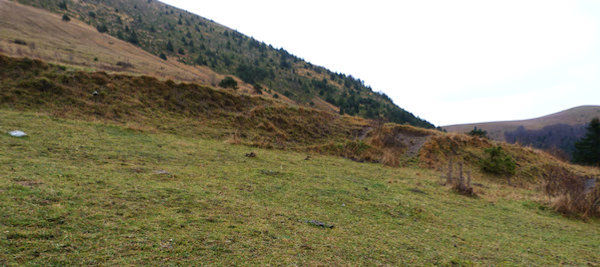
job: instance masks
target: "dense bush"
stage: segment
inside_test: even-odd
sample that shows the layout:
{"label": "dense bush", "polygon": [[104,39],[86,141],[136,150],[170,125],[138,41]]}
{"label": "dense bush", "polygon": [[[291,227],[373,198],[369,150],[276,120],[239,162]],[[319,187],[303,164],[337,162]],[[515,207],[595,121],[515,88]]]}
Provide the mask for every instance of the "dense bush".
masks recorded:
{"label": "dense bush", "polygon": [[515,174],[516,164],[513,158],[504,151],[500,146],[496,146],[485,150],[486,157],[481,162],[481,167],[483,171],[494,174],[498,175],[511,176]]}
{"label": "dense bush", "polygon": [[104,33],[108,32],[108,29],[106,25],[104,24],[100,24],[102,25],[99,25],[96,27],[97,31],[101,33]]}
{"label": "dense bush", "polygon": [[131,31],[131,32],[128,38],[127,37],[127,41],[131,43],[136,45],[139,44],[139,40],[137,35],[135,31]]}
{"label": "dense bush", "polygon": [[253,87],[255,92],[258,94],[263,94],[263,87],[259,84],[255,84]]}
{"label": "dense bush", "polygon": [[241,64],[236,70],[237,76],[241,78],[245,82],[253,84],[260,82],[268,78],[274,78],[274,73],[265,68],[258,66],[245,64]]}
{"label": "dense bush", "polygon": [[474,127],[474,129],[467,133],[468,135],[481,137],[484,138],[488,138],[487,133],[488,132],[482,129],[478,129],[477,127]]}
{"label": "dense bush", "polygon": [[227,75],[219,84],[219,86],[223,88],[228,88],[237,89],[238,87],[238,83],[232,77],[228,76]]}

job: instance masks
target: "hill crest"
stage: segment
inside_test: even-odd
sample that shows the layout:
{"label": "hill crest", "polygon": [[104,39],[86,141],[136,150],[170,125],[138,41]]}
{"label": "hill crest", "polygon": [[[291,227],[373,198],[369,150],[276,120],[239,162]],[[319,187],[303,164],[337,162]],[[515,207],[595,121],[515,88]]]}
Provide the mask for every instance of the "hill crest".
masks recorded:
{"label": "hill crest", "polygon": [[[426,128],[436,128],[432,124],[395,105],[386,94],[375,92],[361,80],[348,75],[333,72],[305,61],[289,53],[283,49],[278,49],[204,18],[153,0],[116,0],[98,1],[84,0],[74,1],[52,0],[18,0],[21,3],[45,9],[58,14],[67,14],[115,37],[133,44],[157,56],[163,56],[191,66],[205,66],[222,75],[234,75],[253,87],[265,88],[274,95],[293,100],[295,104],[369,118],[384,118],[391,122],[404,123]],[[324,106],[323,101],[329,104]]]}
{"label": "hill crest", "polygon": [[600,106],[590,105],[580,106],[537,118],[523,120],[505,121],[473,123],[443,126],[442,128],[449,132],[464,133],[471,131],[476,127],[484,130],[488,132],[488,136],[496,140],[505,140],[504,133],[514,131],[521,127],[521,126],[527,130],[537,130],[547,126],[562,124],[573,126],[588,124],[594,117],[600,117]]}

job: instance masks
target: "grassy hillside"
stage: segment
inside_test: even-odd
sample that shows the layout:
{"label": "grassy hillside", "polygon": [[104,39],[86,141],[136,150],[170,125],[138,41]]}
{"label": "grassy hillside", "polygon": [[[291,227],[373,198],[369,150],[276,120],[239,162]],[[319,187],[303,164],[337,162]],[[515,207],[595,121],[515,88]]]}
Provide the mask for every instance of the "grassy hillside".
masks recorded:
{"label": "grassy hillside", "polygon": [[[341,156],[359,161],[378,162],[391,166],[411,164],[417,156],[422,166],[435,169],[445,166],[450,157],[459,158],[476,171],[479,163],[485,156],[484,150],[500,143],[463,135],[447,134],[415,127],[367,120],[358,117],[344,116],[315,109],[291,106],[276,100],[193,84],[159,80],[145,76],[136,77],[98,72],[84,72],[35,60],[5,57],[0,55],[0,107],[14,110],[46,112],[62,118],[109,121],[129,128],[155,132],[165,132],[188,136],[201,136],[261,147],[311,152]],[[515,145],[501,144],[519,163],[515,180],[537,184],[546,164],[566,166],[574,172],[582,172],[544,153]]]}
{"label": "grassy hillside", "polygon": [[124,75],[107,74],[103,72],[84,72],[42,62],[37,60],[8,58],[0,55],[0,107],[21,110],[50,112],[56,116],[67,118],[83,118],[89,120],[108,120],[129,127],[171,132],[185,135],[227,139],[234,143],[243,143],[257,146],[318,152],[343,156],[361,161],[386,162],[391,165],[399,165],[399,158],[416,153],[427,137],[439,132],[395,124],[384,124],[355,117],[343,116],[315,109],[293,106],[271,99],[193,84],[162,81],[146,76],[135,77]]}
{"label": "grassy hillside", "polygon": [[[483,187],[477,187],[479,198],[463,197],[438,184],[439,174],[428,170],[409,168],[388,168],[378,164],[359,163],[339,158],[314,155],[309,161],[300,153],[260,149],[190,136],[134,130],[110,123],[66,120],[38,113],[10,111],[3,107],[0,111],[0,240],[0,265],[61,265],[84,264],[120,265],[192,264],[231,265],[264,264],[287,265],[466,265],[596,265],[600,260],[599,221],[584,222],[565,218],[533,200],[544,199],[534,191],[502,186],[487,180],[480,180]],[[4,133],[18,128],[30,134],[25,138],[14,138]],[[330,229],[313,225],[312,219],[334,227]],[[243,154],[254,151],[258,157],[248,158]]]}
{"label": "grassy hillside", "polygon": [[[242,264],[353,265],[458,265],[478,264],[537,265],[548,264],[585,265],[599,262],[598,219],[576,220],[555,212],[552,206],[559,199],[541,194],[542,177],[548,166],[556,166],[581,176],[598,177],[598,170],[565,164],[542,152],[478,138],[373,121],[284,104],[275,100],[192,84],[100,72],[86,72],[35,60],[0,57],[0,203],[0,264],[19,265],[53,264],[57,265],[86,264],[126,265],[191,264],[238,265]],[[517,172],[510,180],[478,171],[479,161],[485,157],[484,149],[500,144],[518,163]],[[473,172],[474,198],[461,195],[441,183],[443,168],[451,158]],[[14,138],[5,133],[14,130],[26,131],[28,138]]]}
{"label": "grassy hillside", "polygon": [[64,0],[18,0],[22,3],[46,9],[56,13],[68,15],[90,24],[99,30],[136,45],[151,53],[191,65],[206,66],[219,73],[235,75],[247,83],[288,98],[300,104],[329,110],[332,106],[341,113],[371,118],[383,117],[392,122],[409,124],[432,129],[433,125],[396,106],[386,94],[376,93],[359,79],[346,75],[332,72],[324,68],[312,65],[282,49],[277,49],[206,19],[152,0],[112,0],[104,1],[82,0],[78,1]]}
{"label": "grassy hillside", "polygon": [[[121,73],[152,76],[161,79],[170,79],[216,86],[226,76],[215,72],[206,66],[192,66],[181,63],[174,59],[164,60],[130,43],[99,32],[93,27],[74,18],[67,22],[63,21],[60,15],[39,9],[9,1],[0,1],[0,53],[16,57],[28,57],[70,66],[84,70],[95,70],[113,73]],[[252,85],[245,83],[238,79],[239,86],[238,91],[249,93],[256,93]],[[270,95],[265,90],[264,95]]]}
{"label": "grassy hillside", "polygon": [[538,118],[525,120],[478,123],[465,124],[457,125],[443,126],[444,129],[450,132],[465,133],[471,131],[476,127],[487,131],[490,137],[496,140],[504,140],[506,132],[513,132],[522,126],[525,130],[538,130],[548,126],[563,124],[574,126],[588,124],[594,117],[600,117],[600,106],[581,106]]}

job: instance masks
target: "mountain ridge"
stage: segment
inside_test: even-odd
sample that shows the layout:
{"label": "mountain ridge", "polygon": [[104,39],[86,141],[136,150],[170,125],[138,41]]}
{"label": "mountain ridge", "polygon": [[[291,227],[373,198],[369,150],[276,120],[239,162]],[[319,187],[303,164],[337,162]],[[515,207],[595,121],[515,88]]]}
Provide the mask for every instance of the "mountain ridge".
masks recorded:
{"label": "mountain ridge", "polygon": [[453,125],[442,126],[442,128],[450,132],[455,132],[466,133],[476,127],[487,131],[490,137],[496,140],[504,140],[504,133],[516,130],[519,126],[523,126],[526,130],[535,130],[540,129],[546,126],[561,124],[571,125],[571,126],[588,124],[593,117],[600,117],[600,106],[596,105],[583,105],[560,111],[555,113],[535,118],[522,120],[496,121],[476,123],[457,124]]}
{"label": "mountain ridge", "polygon": [[[217,87],[219,83],[226,75],[217,73],[206,66],[192,66],[181,63],[174,59],[164,60],[132,44],[109,35],[100,33],[97,29],[74,18],[68,22],[64,22],[59,15],[48,11],[6,0],[0,0],[0,16],[4,18],[0,22],[0,52],[14,57],[23,57],[42,60],[46,62],[59,64],[81,70],[92,70],[126,74],[154,76],[159,79],[183,82],[192,82]],[[258,95],[252,85],[243,82],[239,78],[235,78],[238,83],[237,92]],[[277,98],[283,102],[294,103],[282,95]],[[272,97],[272,93],[264,91],[260,94],[267,97]]]}
{"label": "mountain ridge", "polygon": [[404,123],[426,128],[436,128],[432,124],[399,107],[386,94],[376,92],[361,80],[349,75],[332,72],[322,67],[315,66],[289,53],[282,48],[278,49],[207,19],[157,1],[138,0],[128,1],[121,0],[95,1],[91,0],[73,1],[51,0],[19,0],[18,2],[76,18],[89,24],[101,31],[140,47],[154,55],[175,60],[189,65],[206,66],[223,75],[234,75],[247,83],[293,100],[296,104],[320,108],[331,111],[331,106],[319,104],[322,100],[335,107],[333,111],[372,119],[383,118],[391,122]]}

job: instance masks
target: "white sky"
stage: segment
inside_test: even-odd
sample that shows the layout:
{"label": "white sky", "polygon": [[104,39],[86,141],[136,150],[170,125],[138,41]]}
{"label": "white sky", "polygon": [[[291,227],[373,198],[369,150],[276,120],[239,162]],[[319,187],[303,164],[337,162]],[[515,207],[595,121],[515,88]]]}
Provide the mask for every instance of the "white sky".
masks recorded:
{"label": "white sky", "polygon": [[491,0],[370,0],[308,0],[298,1],[264,0],[160,0],[167,3],[205,17],[276,47],[282,47],[291,53],[312,63],[362,79],[376,91],[386,92],[397,105],[437,125],[503,120],[526,119],[545,115],[580,105],[600,105],[600,1],[590,0]]}

